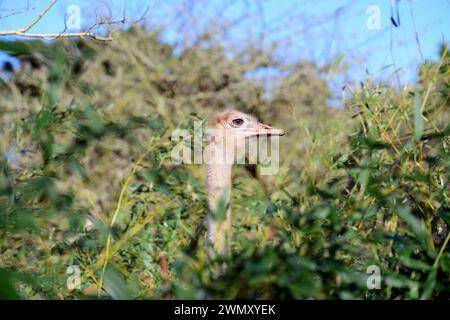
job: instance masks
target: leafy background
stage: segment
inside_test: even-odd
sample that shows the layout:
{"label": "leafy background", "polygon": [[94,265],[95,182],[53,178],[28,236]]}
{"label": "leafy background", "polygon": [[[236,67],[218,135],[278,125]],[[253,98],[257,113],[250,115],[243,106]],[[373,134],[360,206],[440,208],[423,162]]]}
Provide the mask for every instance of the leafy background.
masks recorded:
{"label": "leafy background", "polygon": [[[282,62],[274,53],[277,45],[261,46],[251,41],[232,48],[225,45],[218,30],[207,28],[181,51],[161,40],[161,30],[137,25],[116,33],[111,44],[89,40],[27,41],[0,41],[0,50],[21,61],[16,69],[5,62],[0,83],[0,174],[0,297],[30,299],[142,299],[146,298],[183,299],[243,298],[248,299],[446,299],[450,298],[449,203],[449,91],[450,57],[445,43],[434,61],[426,61],[417,69],[417,83],[399,88],[367,77],[345,100],[329,88],[329,79],[346,73],[341,56],[325,66],[310,61]],[[252,113],[287,132],[280,140],[280,170],[275,176],[260,176],[256,167],[236,166],[233,175],[233,226],[230,255],[215,256],[206,242],[204,223],[207,210],[203,166],[172,164],[169,153],[176,142],[169,138],[175,128],[192,129],[193,120],[208,121],[214,112],[230,107]],[[381,289],[369,290],[367,267],[377,265],[381,272]],[[70,290],[67,286],[69,266],[81,268],[81,288]],[[262,69],[272,70],[267,77],[250,76]],[[329,105],[338,99],[339,107]]]}

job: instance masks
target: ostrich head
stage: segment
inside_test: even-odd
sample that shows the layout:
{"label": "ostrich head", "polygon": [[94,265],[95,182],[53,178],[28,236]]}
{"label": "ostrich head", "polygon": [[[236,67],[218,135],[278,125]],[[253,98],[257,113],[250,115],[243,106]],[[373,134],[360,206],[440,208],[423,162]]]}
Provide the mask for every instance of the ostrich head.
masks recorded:
{"label": "ostrich head", "polygon": [[213,130],[211,142],[212,142],[216,149],[210,154],[212,159],[217,163],[224,163],[229,164],[235,161],[243,159],[245,155],[246,143],[249,139],[261,136],[283,135],[284,131],[266,124],[259,122],[257,118],[251,115],[235,110],[227,110],[216,115],[213,119]]}
{"label": "ostrich head", "polygon": [[[245,157],[245,142],[250,139],[260,136],[283,135],[284,131],[259,122],[256,118],[248,114],[233,110],[227,110],[216,115],[213,119],[213,129],[209,136],[210,144],[207,150],[207,176],[208,198],[209,208],[211,213],[208,219],[208,237],[220,254],[225,252],[226,242],[226,237],[231,224],[231,215],[232,163]],[[222,212],[221,207],[221,202],[226,210],[226,216],[225,220],[215,217],[216,214]]]}
{"label": "ostrich head", "polygon": [[275,128],[263,123],[259,122],[257,118],[248,114],[234,110],[229,110],[223,112],[216,115],[213,120],[213,124],[215,129],[224,130],[225,135],[229,135],[237,137],[248,138],[253,136],[270,135],[284,135],[284,131],[281,129]]}

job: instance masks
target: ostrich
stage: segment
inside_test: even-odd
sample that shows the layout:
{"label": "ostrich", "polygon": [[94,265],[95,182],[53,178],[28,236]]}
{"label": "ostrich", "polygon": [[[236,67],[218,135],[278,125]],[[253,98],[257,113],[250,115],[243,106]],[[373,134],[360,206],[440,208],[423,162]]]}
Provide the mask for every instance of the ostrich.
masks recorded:
{"label": "ostrich", "polygon": [[213,119],[212,128],[209,140],[210,144],[205,152],[208,160],[206,169],[207,189],[209,212],[207,220],[208,237],[214,248],[219,253],[224,254],[226,250],[227,237],[231,224],[231,193],[232,183],[231,179],[233,162],[240,159],[235,155],[245,153],[245,142],[251,137],[255,137],[263,135],[283,135],[284,131],[259,122],[256,117],[234,110],[227,110],[216,115]]}

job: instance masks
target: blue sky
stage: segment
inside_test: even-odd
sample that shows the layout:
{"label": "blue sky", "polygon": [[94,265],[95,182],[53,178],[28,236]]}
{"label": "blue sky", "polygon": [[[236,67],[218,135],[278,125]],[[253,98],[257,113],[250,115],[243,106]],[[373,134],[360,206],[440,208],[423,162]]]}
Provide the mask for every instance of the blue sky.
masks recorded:
{"label": "blue sky", "polygon": [[[277,52],[281,60],[292,61],[308,59],[321,63],[333,61],[340,52],[345,56],[342,61],[353,65],[346,77],[350,81],[362,81],[367,71],[371,76],[395,83],[406,83],[414,81],[417,67],[423,59],[438,59],[438,45],[443,42],[449,43],[450,27],[450,0],[401,0],[397,2],[400,22],[397,29],[390,22],[392,7],[395,15],[395,0],[351,1],[309,0],[265,0],[261,1],[239,0],[233,1],[233,5],[223,5],[223,1],[197,1],[192,10],[200,19],[200,26],[216,20],[219,15],[233,21],[240,20],[229,29],[228,36],[229,40],[237,44],[250,38],[256,39],[258,34],[263,31],[267,34],[263,42],[267,44],[274,40],[281,40],[281,45]],[[60,0],[55,6],[31,31],[36,32],[59,32],[64,29],[64,19],[66,8],[74,4],[81,8],[82,25],[89,25],[95,18],[95,11],[104,13],[110,9],[113,16],[120,18],[125,7],[128,17],[138,17],[146,8],[150,9],[146,19],[149,26],[166,25],[164,39],[169,42],[176,42],[179,37],[178,26],[172,23],[186,8],[180,11],[180,1],[171,0],[163,1],[116,0],[92,1]],[[5,0],[0,3],[0,12],[4,15],[8,13],[7,9],[24,8],[28,4],[35,9],[27,13],[0,19],[0,29],[5,30],[20,27],[31,21],[48,2],[44,0]],[[369,5],[376,5],[380,9],[381,29],[369,29],[366,25],[369,15],[366,11]],[[250,13],[250,17],[239,19],[245,12]],[[185,28],[189,29],[190,25],[187,20]]]}

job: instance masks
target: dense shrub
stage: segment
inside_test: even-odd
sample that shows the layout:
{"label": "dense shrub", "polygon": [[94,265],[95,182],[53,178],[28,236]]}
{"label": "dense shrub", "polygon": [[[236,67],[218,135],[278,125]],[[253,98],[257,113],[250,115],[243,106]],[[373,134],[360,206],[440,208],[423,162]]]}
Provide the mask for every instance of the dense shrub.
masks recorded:
{"label": "dense shrub", "polygon": [[[418,85],[398,90],[368,81],[339,109],[330,108],[326,103],[332,94],[319,66],[307,61],[289,64],[279,62],[270,50],[248,45],[231,53],[205,33],[195,45],[176,53],[175,48],[159,40],[159,33],[134,27],[117,35],[112,45],[87,41],[59,41],[53,44],[38,42],[0,42],[0,49],[20,59],[20,67],[2,80],[0,110],[1,155],[0,184],[0,297],[45,298],[55,299],[106,296],[117,298],[315,298],[319,299],[378,298],[389,299],[448,298],[450,260],[448,226],[450,222],[448,173],[449,169],[449,55],[445,46],[439,62],[428,62],[421,67]],[[234,223],[231,255],[214,255],[206,242],[203,223],[207,208],[202,166],[174,166],[170,160],[170,134],[175,127],[192,129],[192,120],[206,120],[212,112],[226,107],[232,107],[253,113],[286,129],[287,135],[281,139],[281,167],[277,176],[261,177],[238,165],[235,171],[233,198]],[[82,277],[80,290],[67,290],[67,268],[72,265],[80,266]],[[381,290],[369,290],[367,267],[377,265],[381,272]],[[272,68],[279,79],[269,87],[255,74],[262,68]]]}

